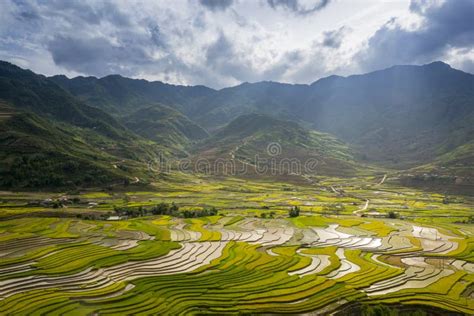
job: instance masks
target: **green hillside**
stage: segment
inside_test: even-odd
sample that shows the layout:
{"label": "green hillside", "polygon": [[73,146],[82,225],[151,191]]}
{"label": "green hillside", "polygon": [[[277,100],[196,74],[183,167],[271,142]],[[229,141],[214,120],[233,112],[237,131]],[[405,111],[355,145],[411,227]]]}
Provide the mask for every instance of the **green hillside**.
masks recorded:
{"label": "green hillside", "polygon": [[[420,173],[440,174],[452,178],[460,175],[472,178],[472,141],[474,133],[474,109],[471,105],[474,98],[474,76],[452,68],[446,64],[439,62],[421,66],[396,66],[367,74],[345,77],[333,76],[321,79],[310,85],[295,85],[272,82],[244,83],[234,87],[216,90],[200,86],[179,86],[133,79],[113,75],[102,78],[80,77],[69,79],[65,76],[45,77],[2,61],[0,65],[0,99],[19,110],[34,113],[53,126],[62,126],[62,130],[81,137],[91,147],[104,151],[112,161],[128,160],[138,164],[136,173],[147,174],[147,162],[163,154],[170,157],[197,159],[201,157],[208,159],[231,158],[247,165],[255,164],[256,154],[263,159],[317,159],[316,173],[343,176],[386,168],[399,170],[401,174]],[[270,143],[277,143],[281,150],[278,157],[268,156],[267,147]],[[136,175],[128,174],[128,178],[135,179]]]}
{"label": "green hillside", "polygon": [[[1,150],[0,159],[2,167],[0,171],[0,187],[49,187],[91,185],[101,185],[124,181],[127,177],[127,173],[120,169],[114,169],[111,164],[114,157],[87,144],[86,140],[82,137],[87,135],[59,123],[55,124],[31,113],[10,111],[10,116],[0,121],[0,144]],[[6,111],[4,106],[1,111]]]}
{"label": "green hillside", "polygon": [[152,140],[168,148],[172,148],[178,153],[184,153],[186,147],[194,142],[205,138],[209,136],[207,132],[178,111],[163,105],[155,105],[141,109],[129,115],[121,117],[125,126],[139,135]]}
{"label": "green hillside", "polygon": [[400,169],[405,169],[431,162],[440,156],[472,140],[474,131],[474,76],[452,68],[440,61],[426,65],[420,66],[396,66],[371,73],[346,77],[333,76],[321,79],[310,85],[295,85],[272,82],[245,83],[237,86],[220,90],[198,101],[200,111],[193,117],[204,127],[212,131],[240,115],[255,112],[276,116],[283,119],[296,121],[319,131],[327,132],[355,147],[357,158],[363,161]]}
{"label": "green hillside", "polygon": [[146,163],[161,153],[170,154],[169,149],[150,140],[143,139],[126,128],[114,118],[99,109],[86,105],[46,78],[2,61],[0,65],[0,137],[2,149],[0,159],[2,165],[0,186],[9,188],[18,187],[76,187],[81,186],[126,184],[142,178],[142,183],[148,176]]}
{"label": "green hillside", "polygon": [[99,109],[89,106],[81,102],[53,82],[44,77],[6,62],[0,62],[0,99],[5,101],[17,108],[30,111],[42,116],[81,127],[90,128],[106,136],[117,138],[125,138],[129,136],[120,124],[112,117]]}
{"label": "green hillside", "polygon": [[[357,165],[354,160],[352,152],[348,146],[333,136],[304,128],[294,122],[282,120],[260,114],[250,114],[240,116],[218,131],[211,137],[194,148],[196,155],[210,159],[220,158],[245,162],[251,165],[257,163],[256,159],[266,160],[269,165],[273,159],[278,166],[273,168],[281,167],[285,160],[289,163],[294,160],[300,164],[301,168],[298,173],[322,174],[331,175],[351,175],[357,171]],[[305,170],[304,163],[310,160],[314,162],[313,170]],[[285,169],[282,173],[292,173]]]}
{"label": "green hillside", "polygon": [[93,77],[68,79],[61,75],[51,79],[85,102],[106,109],[118,115],[129,114],[158,102],[165,104],[179,111],[207,130],[215,132],[239,116],[251,113],[259,113],[297,122],[303,126],[334,135],[354,148],[356,157],[364,162],[402,170],[432,162],[437,158],[471,141],[474,133],[474,110],[472,106],[474,98],[474,75],[454,69],[442,62],[436,62],[420,66],[397,66],[365,74],[345,77],[333,76],[321,79],[309,85],[268,82],[244,83],[234,87],[226,88],[217,91],[200,86],[191,87],[170,85],[159,82],[150,82],[143,80],[134,80],[118,76],[109,76],[99,79]]}

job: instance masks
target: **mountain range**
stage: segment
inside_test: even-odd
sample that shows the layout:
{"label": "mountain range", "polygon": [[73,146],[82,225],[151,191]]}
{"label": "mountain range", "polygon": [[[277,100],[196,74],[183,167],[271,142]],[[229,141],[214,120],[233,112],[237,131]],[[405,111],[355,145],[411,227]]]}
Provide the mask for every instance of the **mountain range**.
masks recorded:
{"label": "mountain range", "polygon": [[[406,173],[432,173],[468,178],[474,176],[474,76],[438,62],[420,66],[396,66],[366,74],[345,77],[331,76],[307,85],[270,82],[244,83],[234,87],[216,90],[202,86],[181,86],[111,75],[103,78],[87,77],[68,78],[64,76],[45,77],[6,62],[0,62],[0,106],[1,186],[29,187],[45,185],[41,172],[55,177],[52,186],[130,183],[140,179],[146,183],[155,177],[146,170],[146,162],[159,153],[175,157],[233,158],[250,163],[256,154],[265,155],[266,144],[276,142],[281,146],[282,158],[292,155],[302,159],[316,158],[320,163],[319,174],[350,176],[373,167]],[[76,166],[70,170],[63,166],[55,173],[50,166],[64,160],[64,156]],[[24,170],[18,159],[32,160],[31,166]],[[78,172],[86,168],[92,174]],[[27,176],[33,169],[36,177]],[[47,163],[49,167],[42,168],[41,162]]]}

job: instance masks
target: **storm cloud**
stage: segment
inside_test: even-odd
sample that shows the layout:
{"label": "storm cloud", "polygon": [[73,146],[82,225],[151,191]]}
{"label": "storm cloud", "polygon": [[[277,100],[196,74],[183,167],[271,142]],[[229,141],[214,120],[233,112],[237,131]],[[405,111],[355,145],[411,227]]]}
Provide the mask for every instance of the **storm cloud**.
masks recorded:
{"label": "storm cloud", "polygon": [[342,44],[343,38],[347,30],[347,28],[345,27],[341,27],[340,29],[323,32],[323,39],[322,44],[327,47],[335,48],[339,48]]}
{"label": "storm cloud", "polygon": [[465,49],[472,50],[474,45],[474,0],[457,0],[455,1],[446,1],[439,5],[424,1],[412,1],[410,8],[411,12],[418,15],[422,18],[421,26],[414,30],[409,30],[400,25],[396,18],[389,21],[378,30],[368,41],[368,49],[359,54],[359,61],[363,69],[368,70],[378,69],[396,64],[417,63],[424,63],[439,59],[448,54],[451,49]]}
{"label": "storm cloud", "polygon": [[[473,1],[461,0],[440,2],[422,1],[384,3],[377,1],[350,5],[342,2],[325,0],[300,1],[294,0],[272,0],[250,1],[233,0],[215,1],[211,0],[141,1],[117,1],[73,0],[69,1],[3,0],[0,15],[0,58],[47,75],[63,73],[69,76],[85,75],[102,76],[114,74],[187,85],[203,84],[217,88],[253,81],[268,80],[295,83],[308,83],[332,74],[345,75],[360,71],[367,71],[399,64],[413,64],[442,60],[465,71],[474,71]],[[418,19],[417,24],[409,23],[414,16]]]}
{"label": "storm cloud", "polygon": [[230,7],[233,3],[233,0],[199,0],[200,4],[205,7],[213,11],[225,10]]}
{"label": "storm cloud", "polygon": [[330,1],[328,0],[317,0],[312,3],[306,3],[305,1],[297,0],[267,0],[268,4],[275,9],[282,8],[290,11],[294,13],[302,15],[306,15],[320,10],[327,6]]}

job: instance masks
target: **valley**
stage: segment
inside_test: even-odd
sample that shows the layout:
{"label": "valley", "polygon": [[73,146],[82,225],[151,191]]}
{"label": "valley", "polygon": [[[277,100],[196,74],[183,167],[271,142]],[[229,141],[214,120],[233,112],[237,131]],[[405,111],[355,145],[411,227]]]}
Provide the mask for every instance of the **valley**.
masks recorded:
{"label": "valley", "polygon": [[64,76],[45,77],[5,62],[0,62],[0,309],[1,315],[244,315],[263,314],[384,315],[474,315],[474,190],[472,138],[474,111],[471,105],[473,77],[439,62],[421,66],[398,66],[364,75],[325,78],[308,85],[292,85],[269,82],[247,83],[219,90],[198,86],[178,86],[118,76],[68,78]]}
{"label": "valley", "polygon": [[0,0],[0,316],[162,316],[275,316],[473,316],[474,308],[474,0],[95,0]]}

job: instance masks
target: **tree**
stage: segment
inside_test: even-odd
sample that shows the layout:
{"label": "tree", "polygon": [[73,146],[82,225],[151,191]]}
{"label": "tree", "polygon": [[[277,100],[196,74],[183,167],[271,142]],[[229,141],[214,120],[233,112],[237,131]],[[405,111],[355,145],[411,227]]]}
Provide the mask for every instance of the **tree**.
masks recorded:
{"label": "tree", "polygon": [[169,208],[170,214],[177,214],[178,210],[179,212],[179,208],[173,201],[171,205]]}
{"label": "tree", "polygon": [[450,201],[449,197],[445,195],[442,201],[443,204],[449,204],[450,202]]}
{"label": "tree", "polygon": [[474,215],[470,215],[468,218],[467,223],[470,224],[474,224]]}
{"label": "tree", "polygon": [[388,218],[394,219],[398,218],[398,213],[397,213],[393,211],[389,211],[388,214]]}
{"label": "tree", "polygon": [[146,212],[146,209],[145,209],[141,206],[138,207],[138,212],[139,216],[145,216]]}
{"label": "tree", "polygon": [[215,207],[211,207],[209,211],[210,216],[214,216],[217,215],[218,211]]}
{"label": "tree", "polygon": [[169,210],[170,209],[169,204],[162,202],[161,203],[155,206],[151,211],[153,215],[161,215],[168,214]]}
{"label": "tree", "polygon": [[193,215],[191,211],[186,210],[182,212],[183,217],[185,218],[189,218],[193,217]]}
{"label": "tree", "polygon": [[300,210],[298,206],[295,206],[291,208],[289,212],[289,217],[298,217],[300,212]]}
{"label": "tree", "polygon": [[125,178],[123,182],[124,187],[126,187],[130,185],[130,180],[127,178]]}

